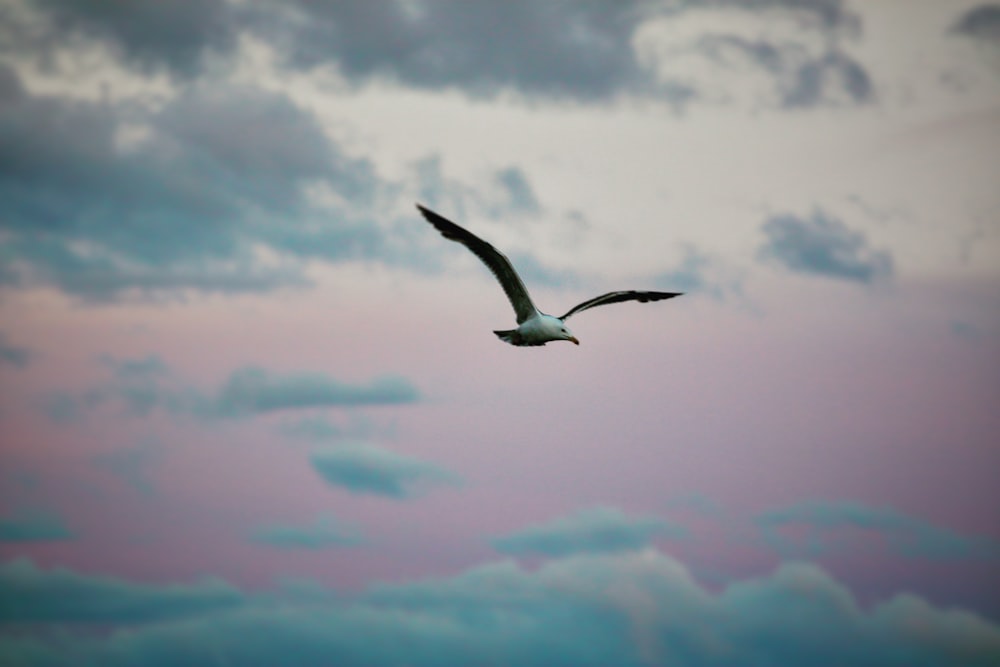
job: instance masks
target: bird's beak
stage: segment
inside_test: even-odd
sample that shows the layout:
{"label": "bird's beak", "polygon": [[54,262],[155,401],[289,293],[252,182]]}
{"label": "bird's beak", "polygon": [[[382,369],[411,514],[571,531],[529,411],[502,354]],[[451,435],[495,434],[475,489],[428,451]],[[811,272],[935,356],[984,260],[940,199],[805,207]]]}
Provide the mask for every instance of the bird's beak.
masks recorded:
{"label": "bird's beak", "polygon": [[572,342],[577,345],[581,345],[580,344],[579,340],[575,337],[574,336],[570,336],[567,340],[571,341]]}

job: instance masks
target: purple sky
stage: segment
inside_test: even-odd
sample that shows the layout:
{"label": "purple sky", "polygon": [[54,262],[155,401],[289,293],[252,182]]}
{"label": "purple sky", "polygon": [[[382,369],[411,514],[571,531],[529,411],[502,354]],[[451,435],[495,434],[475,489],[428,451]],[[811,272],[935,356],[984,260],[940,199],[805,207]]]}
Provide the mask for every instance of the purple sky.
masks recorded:
{"label": "purple sky", "polygon": [[[508,664],[512,665],[995,664],[1000,660],[1000,411],[1000,40],[1000,6],[975,3],[716,2],[586,6],[582,4],[292,3],[280,11],[265,3],[217,0],[120,8],[16,0],[1,11],[14,29],[0,40],[0,652],[4,664]],[[558,315],[589,296],[624,287],[686,291],[671,302],[604,306],[572,318],[581,346],[508,347],[490,333],[515,322],[499,285],[469,251],[440,237],[412,208],[418,200],[508,251],[541,309]]]}

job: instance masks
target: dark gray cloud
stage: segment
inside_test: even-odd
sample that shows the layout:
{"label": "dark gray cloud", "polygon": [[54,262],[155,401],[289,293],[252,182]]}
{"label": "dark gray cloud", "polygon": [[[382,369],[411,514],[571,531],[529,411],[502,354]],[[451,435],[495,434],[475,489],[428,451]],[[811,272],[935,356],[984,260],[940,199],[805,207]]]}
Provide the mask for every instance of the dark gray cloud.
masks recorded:
{"label": "dark gray cloud", "polygon": [[[87,42],[103,43],[128,64],[144,72],[164,70],[177,77],[192,77],[202,70],[207,58],[214,54],[226,54],[235,47],[240,22],[237,5],[226,0],[180,0],[166,3],[155,0],[131,0],[125,3],[111,3],[98,0],[36,0],[29,2],[9,4],[5,11],[18,29],[9,31],[0,42],[0,51],[28,52],[50,62],[57,50]],[[19,11],[14,10],[19,5],[32,8],[34,12]]]}
{"label": "dark gray cloud", "polygon": [[337,521],[328,516],[320,516],[313,524],[299,525],[273,524],[260,527],[253,532],[251,537],[253,541],[281,548],[314,550],[334,547],[357,546],[364,541],[357,527]]}
{"label": "dark gray cloud", "polygon": [[5,333],[0,330],[0,365],[10,365],[19,368],[25,367],[31,359],[32,355],[31,351],[27,348],[13,344],[8,342]]}
{"label": "dark gray cloud", "polygon": [[[343,211],[311,205],[305,188],[319,187],[362,206],[378,186],[369,163],[346,157],[332,144],[316,119],[282,95],[248,87],[220,85],[190,85],[162,108],[150,109],[127,103],[89,102],[28,92],[12,69],[0,64],[0,228],[5,234],[5,252],[0,259],[0,279],[9,284],[53,284],[68,292],[92,299],[112,298],[127,290],[146,292],[185,289],[228,291],[257,291],[306,282],[293,257],[341,258],[373,255],[380,235],[371,221]],[[257,254],[257,247],[271,247],[279,259],[264,263]]]}
{"label": "dark gray cloud", "polygon": [[224,62],[235,54],[239,36],[250,34],[274,47],[289,68],[304,69],[333,66],[354,84],[382,81],[423,89],[458,89],[472,96],[492,96],[507,90],[533,97],[587,101],[608,100],[623,92],[659,96],[681,106],[699,97],[698,86],[689,84],[689,77],[657,78],[639,58],[632,42],[643,23],[653,17],[675,18],[694,12],[730,10],[768,18],[775,14],[791,16],[802,31],[822,35],[828,45],[823,56],[805,63],[766,55],[779,45],[762,42],[747,51],[753,61],[762,61],[765,70],[794,85],[785,95],[790,107],[822,102],[815,89],[825,78],[844,78],[857,101],[868,100],[872,84],[862,65],[847,57],[838,42],[860,32],[861,18],[837,0],[704,0],[661,3],[631,0],[616,3],[514,0],[503,3],[463,3],[450,0],[374,0],[364,3],[313,2],[306,0],[275,3],[258,0],[242,3],[219,0],[189,0],[173,3],[137,0],[122,8],[95,1],[39,0],[24,3],[35,11],[7,12],[8,23],[17,27],[0,34],[0,51],[38,54],[51,63],[56,52],[89,43],[103,43],[126,64],[143,72],[167,71],[177,79],[193,79],[214,59]]}
{"label": "dark gray cloud", "polygon": [[[802,503],[761,513],[755,520],[762,530],[767,541],[780,552],[793,557],[820,557],[840,548],[846,548],[859,537],[858,532],[877,535],[884,540],[893,553],[904,557],[937,560],[991,558],[1000,557],[1000,540],[981,536],[967,536],[888,507],[875,507],[853,502],[815,502]],[[793,536],[781,531],[785,528],[807,529],[806,534]],[[855,532],[845,534],[845,528]]]}
{"label": "dark gray cloud", "polygon": [[1000,650],[1000,627],[968,611],[938,608],[911,594],[863,607],[848,589],[817,566],[786,564],[771,574],[733,583],[718,594],[702,588],[679,562],[654,551],[555,559],[534,570],[523,569],[510,562],[483,566],[455,576],[412,583],[378,586],[348,600],[312,583],[312,591],[251,596],[214,580],[192,585],[143,585],[112,578],[88,577],[64,570],[40,571],[27,561],[16,561],[0,570],[16,587],[1,599],[4,620],[19,622],[46,620],[68,623],[91,620],[111,621],[114,631],[96,636],[67,634],[58,641],[30,629],[0,638],[0,652],[11,664],[55,666],[87,664],[164,666],[225,663],[249,667],[286,664],[290,655],[300,667],[336,664],[426,666],[492,664],[532,667],[683,664],[698,667],[733,665],[867,665],[919,667],[959,664],[971,667],[993,665]]}
{"label": "dark gray cloud", "polygon": [[631,47],[630,39],[640,19],[639,2],[561,2],[539,3],[528,0],[513,0],[502,3],[466,3],[437,0],[410,2],[385,0],[363,3],[318,3],[296,0],[276,11],[271,3],[257,3],[256,31],[278,45],[293,67],[313,67],[332,64],[351,80],[388,80],[419,88],[459,88],[474,95],[491,95],[506,88],[549,98],[568,97],[586,99],[605,98],[644,79]]}
{"label": "dark gray cloud", "polygon": [[75,535],[69,530],[60,516],[48,511],[23,511],[5,518],[0,518],[0,543],[7,542],[28,542],[61,541],[75,539]]}
{"label": "dark gray cloud", "polygon": [[792,271],[813,274],[844,280],[866,283],[891,276],[893,271],[892,257],[888,252],[871,248],[864,234],[849,228],[845,224],[821,211],[816,211],[809,217],[799,217],[793,214],[780,214],[770,217],[762,226],[766,240],[759,250],[759,256],[763,259],[775,262]]}
{"label": "dark gray cloud", "polygon": [[409,404],[420,399],[419,391],[405,378],[394,376],[377,378],[367,385],[343,383],[323,373],[305,372],[277,374],[258,367],[244,367],[233,372],[216,392],[206,392],[177,377],[156,355],[138,359],[103,358],[103,364],[110,369],[110,377],[106,382],[77,392],[61,391],[49,395],[43,405],[50,418],[58,422],[70,422],[106,406],[116,407],[125,416],[142,417],[159,410],[175,414],[187,414],[202,418],[233,418],[294,409]]}
{"label": "dark gray cloud", "polygon": [[953,26],[953,31],[962,35],[1000,46],[1000,5],[994,4],[986,4],[969,10],[963,14]]}
{"label": "dark gray cloud", "polygon": [[103,622],[138,623],[187,615],[236,606],[243,601],[242,593],[222,581],[211,579],[189,585],[157,585],[133,583],[115,578],[83,575],[61,568],[42,570],[27,558],[0,564],[0,620],[7,622],[79,622],[88,623]]}
{"label": "dark gray cloud", "polygon": [[681,537],[687,533],[682,527],[670,525],[654,517],[631,517],[614,508],[598,507],[578,512],[573,515],[523,529],[508,535],[494,538],[491,543],[500,552],[512,554],[541,554],[549,556],[563,556],[576,553],[593,552],[613,552],[640,549],[647,546],[655,537]]}
{"label": "dark gray cloud", "polygon": [[339,447],[317,450],[310,457],[313,467],[325,481],[332,485],[341,487],[353,493],[378,495],[395,499],[407,499],[420,495],[430,487],[445,485],[456,485],[461,482],[455,474],[435,464],[395,454],[387,450],[370,445],[344,445]]}

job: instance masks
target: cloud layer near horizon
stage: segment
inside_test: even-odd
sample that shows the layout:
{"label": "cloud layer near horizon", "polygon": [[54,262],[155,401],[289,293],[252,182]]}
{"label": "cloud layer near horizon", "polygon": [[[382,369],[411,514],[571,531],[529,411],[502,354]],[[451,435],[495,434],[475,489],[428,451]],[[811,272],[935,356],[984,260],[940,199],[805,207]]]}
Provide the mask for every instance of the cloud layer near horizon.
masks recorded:
{"label": "cloud layer near horizon", "polygon": [[[67,633],[57,645],[9,636],[0,639],[0,653],[10,665],[130,664],[157,665],[195,664],[222,659],[245,666],[282,664],[293,654],[297,665],[358,664],[464,665],[497,662],[518,667],[562,665],[615,665],[621,667],[678,662],[692,667],[743,664],[877,665],[884,666],[991,665],[1000,653],[1000,628],[971,613],[938,609],[916,596],[901,595],[864,610],[845,587],[816,565],[786,564],[771,574],[733,584],[717,595],[704,590],[680,563],[654,550],[609,556],[580,556],[552,561],[531,572],[508,562],[487,565],[447,578],[373,587],[355,599],[339,600],[317,585],[300,584],[295,590],[251,595],[217,580],[190,585],[139,585],[121,579],[90,577],[65,570],[44,571],[25,559],[0,566],[3,589],[18,591],[19,606],[0,606],[5,621],[60,623]],[[74,623],[109,622],[115,628],[106,639],[73,632]]]}

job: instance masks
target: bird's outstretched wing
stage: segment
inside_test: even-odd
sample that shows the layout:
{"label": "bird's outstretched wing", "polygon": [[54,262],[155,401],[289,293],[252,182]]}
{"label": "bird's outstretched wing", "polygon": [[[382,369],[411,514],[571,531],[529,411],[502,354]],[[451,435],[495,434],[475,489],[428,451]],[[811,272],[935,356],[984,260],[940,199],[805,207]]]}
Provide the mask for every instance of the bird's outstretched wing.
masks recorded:
{"label": "bird's outstretched wing", "polygon": [[537,312],[526,288],[507,257],[489,243],[427,208],[417,204],[418,210],[445,238],[463,244],[485,263],[501,284],[516,313],[516,320],[519,325]]}
{"label": "bird's outstretched wing", "polygon": [[581,311],[598,306],[628,301],[646,302],[663,300],[679,296],[684,293],[627,290],[607,293],[590,299],[575,306],[558,319],[564,320]]}

